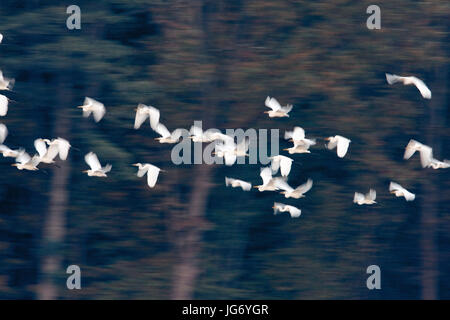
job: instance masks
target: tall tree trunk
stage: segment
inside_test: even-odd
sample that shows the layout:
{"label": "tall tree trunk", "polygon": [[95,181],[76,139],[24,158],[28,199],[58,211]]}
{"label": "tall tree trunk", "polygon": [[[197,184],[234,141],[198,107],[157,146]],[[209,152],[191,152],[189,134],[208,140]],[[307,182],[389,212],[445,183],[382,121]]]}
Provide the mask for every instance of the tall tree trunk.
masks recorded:
{"label": "tall tree trunk", "polygon": [[[65,273],[65,268],[62,268],[62,251],[63,243],[66,231],[66,214],[68,199],[68,181],[70,173],[70,157],[65,161],[59,161],[59,167],[53,167],[53,173],[51,183],[49,206],[47,215],[45,219],[43,233],[43,253],[40,270],[40,282],[37,288],[37,293],[38,299],[47,300],[58,298],[58,289],[64,289],[64,283],[56,285],[55,281],[61,274]],[[65,107],[69,105],[71,100],[69,95],[70,91],[66,88],[65,78],[59,80],[58,93],[59,91],[58,103],[55,103],[54,112],[54,136],[68,139],[70,120],[67,115]]]}
{"label": "tall tree trunk", "polygon": [[[420,243],[422,256],[421,277],[421,298],[429,300],[438,299],[438,249],[437,242],[438,234],[437,230],[439,214],[439,199],[438,195],[439,185],[439,177],[434,174],[429,176],[425,181],[423,186],[424,190],[421,214],[421,236]],[[429,114],[428,123],[426,130],[426,143],[433,148],[433,153],[435,157],[441,154],[441,136],[440,131],[443,126],[443,120],[445,117],[443,106],[446,106],[447,88],[447,68],[438,68],[435,71],[435,78],[433,90],[433,97],[426,109]]]}

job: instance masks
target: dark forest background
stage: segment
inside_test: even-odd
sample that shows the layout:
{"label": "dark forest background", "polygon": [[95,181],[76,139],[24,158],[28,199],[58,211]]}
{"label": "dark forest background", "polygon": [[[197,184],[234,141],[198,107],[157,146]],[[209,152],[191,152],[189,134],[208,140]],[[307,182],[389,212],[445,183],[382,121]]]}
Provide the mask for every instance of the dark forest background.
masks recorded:
{"label": "dark forest background", "polygon": [[[22,172],[10,166],[12,159],[0,157],[0,299],[180,299],[391,299],[450,298],[450,192],[450,170],[422,169],[417,155],[409,161],[403,161],[404,148],[411,137],[432,147],[436,159],[449,159],[449,26],[450,6],[448,1],[308,1],[292,0],[106,1],[2,0],[0,6],[0,32],[5,36],[0,47],[0,68],[6,77],[17,79],[12,92],[1,92],[11,98],[8,115],[0,119],[10,129],[5,144],[15,148],[22,146],[34,154],[33,139],[64,137],[82,151],[71,150],[67,162],[58,161],[58,166],[40,165],[46,171]],[[146,122],[140,130],[133,130],[134,109],[141,102],[161,109],[161,121],[170,129],[191,127],[194,120],[203,120],[204,128],[280,128],[281,134],[297,125],[304,128],[308,136],[320,138],[338,134],[352,139],[348,155],[342,160],[320,143],[306,155],[293,155],[295,162],[288,182],[295,187],[312,177],[314,186],[305,199],[293,200],[272,192],[248,192],[224,187],[225,175],[260,184],[259,165],[212,166],[204,165],[173,165],[170,159],[171,145],[160,145]],[[386,84],[385,72],[416,76],[424,80],[434,94],[432,100],[423,100],[415,87]],[[107,179],[89,178],[80,171],[87,169],[83,156],[90,151],[97,153],[101,162],[114,165]],[[97,124],[82,117],[79,108],[86,95],[103,102],[108,110],[104,119]],[[269,95],[295,106],[289,119],[268,119],[263,101]],[[164,169],[155,188],[149,190],[144,179],[137,178],[134,162],[149,162]],[[352,203],[354,191],[367,192],[371,186],[378,191],[378,205],[358,207]],[[412,204],[391,196],[387,188],[392,179],[418,195]],[[66,290],[66,268],[73,263],[81,267],[82,290]],[[373,264],[380,265],[382,291],[366,289],[366,267]],[[299,220],[272,213],[273,201],[291,204],[303,209]],[[81,30],[66,29],[66,8],[73,3],[81,7]],[[373,3],[381,7],[381,30],[368,30],[366,8]]]}

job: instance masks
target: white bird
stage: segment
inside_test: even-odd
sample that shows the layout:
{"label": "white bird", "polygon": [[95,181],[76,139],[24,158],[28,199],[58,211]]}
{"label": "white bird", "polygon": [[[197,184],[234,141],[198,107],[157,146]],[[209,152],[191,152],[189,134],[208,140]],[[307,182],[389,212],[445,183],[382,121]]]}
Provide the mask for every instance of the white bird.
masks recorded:
{"label": "white bird", "polygon": [[67,140],[60,137],[56,139],[51,140],[45,139],[43,140],[49,145],[49,149],[54,148],[56,148],[60,159],[62,160],[66,160],[68,155],[69,149],[71,148],[71,144]]}
{"label": "white bird", "polygon": [[83,111],[83,117],[89,117],[92,112],[95,122],[99,122],[103,117],[105,115],[106,111],[104,104],[91,98],[87,97],[86,96],[84,102],[82,106],[78,106],[77,108],[81,108]]}
{"label": "white bird", "polygon": [[293,160],[293,159],[282,155],[279,155],[268,158],[271,160],[271,166],[273,174],[276,174],[281,167],[281,174],[283,177],[287,177],[290,173]]}
{"label": "white bird", "polygon": [[112,170],[112,165],[108,164],[106,166],[102,167],[100,163],[96,154],[92,152],[89,152],[89,153],[85,155],[85,161],[89,166],[91,169],[83,171],[83,172],[88,174],[88,176],[105,177],[107,177],[106,173],[107,173]]}
{"label": "white bird", "polygon": [[240,143],[236,144],[230,136],[231,139],[227,139],[227,140],[222,142],[215,145],[215,150],[214,154],[220,157],[224,157],[225,161],[225,164],[229,166],[233,165],[236,161],[237,157],[243,157],[248,156],[247,152],[249,148],[249,138],[245,137]]}
{"label": "white bird", "polygon": [[[61,160],[66,160],[68,155],[69,150],[71,146],[69,142],[63,138],[57,137],[59,138],[51,140],[47,139],[43,139],[39,138],[35,140],[34,145],[40,156],[41,162],[46,163],[55,163],[54,158],[58,155]],[[48,149],[46,145],[49,145]]]}
{"label": "white bird", "polygon": [[296,207],[289,205],[288,205],[281,203],[274,202],[274,206],[272,207],[274,210],[274,215],[275,215],[279,212],[289,212],[291,218],[296,218],[300,217],[301,213],[301,210]]}
{"label": "white bird", "polygon": [[152,188],[156,185],[157,180],[159,173],[159,172],[163,172],[165,171],[151,164],[145,163],[146,164],[136,163],[132,165],[138,167],[137,177],[143,177],[146,173],[147,175],[147,182],[149,187]]}
{"label": "white bird", "polygon": [[4,78],[3,75],[2,71],[0,69],[0,90],[11,90],[14,84],[15,79]]}
{"label": "white bird", "polygon": [[0,123],[0,144],[4,144],[3,143],[5,140],[8,134],[8,130],[6,126],[2,123]]}
{"label": "white bird", "polygon": [[401,197],[403,196],[406,200],[407,201],[413,201],[415,198],[415,194],[412,193],[407,190],[397,183],[393,182],[390,182],[389,189],[390,193],[395,194],[396,197]]}
{"label": "white bird", "polygon": [[0,32],[0,43],[2,43],[3,37],[3,36]]}
{"label": "white bird", "polygon": [[306,196],[303,195],[312,188],[313,184],[313,180],[308,178],[307,182],[301,185],[294,189],[287,184],[287,182],[283,181],[279,181],[278,183],[278,187],[285,191],[283,191],[279,193],[284,194],[285,198],[293,198],[298,199]]}
{"label": "white bird", "polygon": [[252,186],[252,184],[248,182],[242,180],[231,178],[225,177],[225,183],[227,187],[230,186],[234,188],[240,187],[242,190],[246,191],[250,191]]}
{"label": "white bird", "polygon": [[374,204],[376,203],[375,198],[376,200],[376,192],[374,189],[370,189],[368,194],[365,195],[361,193],[355,192],[353,202],[358,204],[359,205],[367,204],[368,205]]}
{"label": "white bird", "polygon": [[304,146],[307,150],[311,145],[315,145],[316,143],[315,139],[309,139],[305,138],[305,132],[303,128],[296,126],[298,127],[294,127],[293,131],[286,131],[285,134],[284,138],[287,140],[291,141],[294,143],[294,147],[299,146]]}
{"label": "white bird", "polygon": [[339,135],[335,135],[334,137],[329,137],[324,139],[330,142],[325,146],[330,150],[331,150],[337,147],[337,153],[338,157],[343,158],[346,154],[350,144],[351,140]]}
{"label": "white bird", "polygon": [[386,78],[387,82],[391,85],[398,82],[402,82],[405,85],[415,85],[420,92],[423,98],[427,99],[431,99],[432,93],[422,80],[418,79],[417,77],[411,76],[406,77],[393,74],[386,73]]}
{"label": "white bird", "polygon": [[284,179],[280,177],[272,177],[272,171],[270,167],[263,167],[265,168],[261,168],[260,175],[263,181],[263,184],[258,186],[254,186],[254,188],[257,188],[260,192],[267,191],[274,191],[279,190],[281,185],[285,183]]}
{"label": "white bird", "polygon": [[5,116],[7,114],[8,108],[8,98],[6,96],[2,95],[0,95],[0,116]]}
{"label": "white bird", "polygon": [[426,167],[432,167],[434,169],[449,168],[450,166],[450,161],[448,160],[440,161],[436,159],[432,158],[428,166]]}
{"label": "white bird", "polygon": [[148,106],[143,104],[139,104],[137,108],[135,109],[136,111],[135,121],[134,125],[134,129],[139,129],[143,122],[149,117],[150,126],[154,131],[159,122],[160,116],[160,111],[156,108],[152,106]]}
{"label": "white bird", "polygon": [[54,159],[58,154],[58,149],[56,145],[47,148],[45,139],[39,138],[34,141],[35,150],[36,149],[39,155],[40,162],[50,164],[55,162]]}
{"label": "white bird", "polygon": [[404,158],[406,160],[412,157],[416,151],[419,151],[421,164],[423,168],[428,168],[430,167],[434,169],[446,168],[450,167],[450,161],[447,160],[441,161],[438,160],[433,157],[433,152],[432,148],[417,141],[413,139],[411,139],[405,149]]}
{"label": "white bird", "polygon": [[18,170],[27,170],[34,171],[38,170],[37,166],[40,162],[40,158],[38,154],[32,157],[30,157],[30,155],[24,151],[20,152],[16,158],[16,163],[15,163],[11,165],[17,167]]}
{"label": "white bird", "polygon": [[3,155],[3,157],[11,157],[16,158],[22,153],[26,151],[22,148],[14,150],[11,149],[5,145],[0,145],[0,151]]}
{"label": "white bird", "polygon": [[180,139],[183,133],[183,129],[175,129],[171,134],[170,131],[162,123],[158,123],[154,129],[154,131],[158,133],[158,134],[162,136],[154,139],[157,140],[161,143],[167,143],[172,144],[177,143]]}
{"label": "white bird", "polygon": [[289,117],[288,113],[292,110],[293,106],[293,105],[289,104],[284,107],[282,107],[276,99],[268,96],[267,97],[265,101],[265,106],[273,110],[263,112],[268,114],[270,118],[279,117]]}
{"label": "white bird", "polygon": [[223,134],[218,130],[216,129],[209,129],[205,131],[204,131],[199,127],[194,125],[190,128],[189,132],[191,136],[189,138],[194,142],[210,142],[218,140],[221,140],[225,142],[231,142],[233,141],[233,137]]}

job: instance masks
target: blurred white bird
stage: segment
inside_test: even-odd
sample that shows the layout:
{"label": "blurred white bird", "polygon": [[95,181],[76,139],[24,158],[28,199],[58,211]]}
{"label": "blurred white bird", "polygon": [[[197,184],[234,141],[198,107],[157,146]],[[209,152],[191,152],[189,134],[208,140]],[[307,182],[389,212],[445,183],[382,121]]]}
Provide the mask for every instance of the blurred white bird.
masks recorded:
{"label": "blurred white bird", "polygon": [[143,104],[139,104],[137,108],[135,109],[136,111],[135,121],[134,125],[134,129],[139,129],[143,122],[149,117],[150,126],[154,131],[159,122],[160,116],[160,111],[156,108],[152,106],[148,106]]}
{"label": "blurred white bird", "polygon": [[[50,164],[55,162],[54,159],[58,154],[61,160],[67,160],[68,152],[71,146],[69,142],[63,138],[57,137],[59,138],[51,140],[47,139],[43,139],[39,138],[34,141],[34,145],[40,157],[40,161],[44,163],[48,163]],[[47,149],[47,143],[49,147]]]}
{"label": "blurred white bird", "polygon": [[137,177],[143,177],[146,173],[147,175],[147,183],[150,188],[153,188],[156,184],[159,173],[159,172],[163,172],[165,171],[151,164],[145,163],[146,164],[136,163],[132,165],[138,167]]}
{"label": "blurred white bird", "polygon": [[8,130],[6,126],[2,123],[0,123],[0,144],[4,144],[3,143],[5,140],[8,134]]}
{"label": "blurred white bird", "polygon": [[16,158],[16,163],[15,163],[11,165],[17,167],[18,170],[27,170],[34,171],[38,170],[37,166],[40,162],[39,154],[32,157],[30,157],[30,155],[24,151],[25,152],[20,152]]}
{"label": "blurred white bird", "polygon": [[240,187],[242,190],[246,191],[250,191],[252,186],[252,184],[248,182],[246,182],[242,180],[231,178],[225,177],[225,183],[227,187],[230,186],[234,188]]}
{"label": "blurred white bird", "polygon": [[438,160],[433,157],[433,152],[432,148],[417,141],[413,139],[411,139],[405,149],[404,159],[409,159],[417,151],[419,151],[421,164],[423,168],[428,168],[430,167],[434,169],[446,168],[450,167],[450,161],[447,160],[441,161]]}
{"label": "blurred white bird", "polygon": [[56,145],[51,147],[47,148],[45,140],[48,140],[46,139],[39,138],[34,141],[35,150],[36,149],[39,155],[39,158],[40,162],[50,164],[55,162],[54,159],[58,154],[58,149]]}
{"label": "blurred white bird", "polygon": [[7,114],[8,108],[8,98],[6,96],[2,95],[0,95],[0,116],[5,116]]}
{"label": "blurred white bird", "polygon": [[0,69],[0,90],[11,90],[13,86],[15,81],[14,79],[4,78],[3,75],[2,71]]}
{"label": "blurred white bird", "polygon": [[285,190],[279,193],[284,194],[285,198],[293,198],[298,199],[306,196],[303,195],[312,188],[313,183],[313,179],[308,179],[307,182],[301,185],[294,189],[287,184],[287,182],[283,181],[279,181],[277,185],[280,189]]}
{"label": "blurred white bird", "polygon": [[215,145],[215,150],[214,154],[220,157],[224,157],[226,166],[232,166],[236,161],[237,157],[241,157],[248,156],[247,152],[249,147],[249,140],[247,136],[238,144],[234,143],[233,139],[224,141]]}
{"label": "blurred white bird", "polygon": [[270,157],[271,162],[272,174],[276,174],[281,167],[281,174],[283,177],[287,177],[290,173],[293,160],[293,159],[290,158],[282,155],[278,155],[276,156]]}
{"label": "blurred white bird", "polygon": [[180,139],[183,133],[183,129],[175,129],[171,134],[170,132],[162,123],[158,123],[154,129],[154,131],[158,133],[158,134],[162,136],[154,139],[157,140],[161,143],[167,143],[172,144],[177,143]]}
{"label": "blurred white bird", "polygon": [[88,176],[105,177],[107,177],[106,173],[110,172],[112,168],[113,167],[109,164],[103,167],[101,165],[96,154],[92,152],[89,152],[89,153],[85,155],[85,161],[89,166],[91,169],[83,171],[83,172],[88,174]]}
{"label": "blurred white bird", "polygon": [[218,130],[216,129],[209,129],[205,131],[203,131],[200,127],[193,125],[190,129],[189,131],[191,136],[188,138],[191,138],[193,142],[210,142],[218,140],[221,140],[228,143],[234,141],[233,137],[223,134]]}
{"label": "blurred white bird", "polygon": [[280,185],[284,185],[285,181],[283,178],[279,177],[272,177],[272,171],[270,167],[263,167],[265,168],[261,168],[260,175],[263,181],[263,184],[258,186],[254,186],[254,188],[257,188],[260,192],[267,191],[275,191],[280,189]]}
{"label": "blurred white bird", "polygon": [[415,198],[415,194],[412,193],[407,190],[397,183],[393,182],[390,182],[389,189],[390,193],[395,194],[396,197],[401,197],[403,196],[406,200],[407,201],[413,201]]}
{"label": "blurred white bird", "polygon": [[330,150],[331,150],[337,147],[337,153],[338,157],[343,158],[346,154],[350,144],[351,140],[339,135],[335,135],[334,137],[329,137],[324,139],[330,142],[325,146]]}
{"label": "blurred white bird", "polygon": [[315,145],[316,143],[315,139],[309,139],[305,138],[305,132],[303,128],[296,126],[298,127],[294,127],[293,131],[286,131],[285,134],[284,138],[287,140],[291,141],[294,143],[294,147],[298,146],[302,146],[308,149],[311,145]]}
{"label": "blurred white bird", "polygon": [[3,37],[3,36],[0,32],[0,43],[2,43]]}
{"label": "blurred white bird", "polygon": [[293,106],[293,105],[289,104],[284,107],[283,108],[275,98],[271,98],[268,96],[265,101],[265,106],[273,110],[263,112],[268,114],[270,118],[279,117],[289,117],[288,113],[292,110]]}
{"label": "blurred white bird", "polygon": [[95,122],[99,122],[103,117],[105,115],[106,111],[104,104],[91,98],[87,97],[86,96],[84,102],[82,106],[78,106],[77,108],[81,108],[83,111],[83,117],[89,117],[92,112]]}
{"label": "blurred white bird", "polygon": [[0,145],[0,151],[3,155],[3,157],[10,157],[17,158],[21,152],[22,153],[26,151],[22,148],[14,150],[11,149],[5,145]]}
{"label": "blurred white bird", "polygon": [[386,77],[388,84],[392,85],[393,84],[398,82],[402,82],[405,85],[415,85],[420,92],[423,98],[427,99],[431,99],[432,94],[428,87],[426,86],[424,82],[416,77],[412,76],[404,77],[405,76],[400,76],[393,74],[386,73]]}
{"label": "blurred white bird", "polygon": [[366,204],[369,205],[374,204],[376,203],[375,198],[376,200],[376,192],[374,189],[370,189],[368,194],[365,195],[361,193],[355,192],[353,202],[359,204],[357,205],[362,205]]}
{"label": "blurred white bird", "polygon": [[430,167],[434,169],[449,168],[450,166],[450,161],[448,160],[440,161],[436,159],[432,158],[428,166],[426,167]]}
{"label": "blurred white bird", "polygon": [[289,212],[291,218],[296,218],[300,217],[301,213],[301,210],[293,206],[280,203],[274,202],[274,206],[272,207],[274,210],[274,215],[275,215],[279,212]]}

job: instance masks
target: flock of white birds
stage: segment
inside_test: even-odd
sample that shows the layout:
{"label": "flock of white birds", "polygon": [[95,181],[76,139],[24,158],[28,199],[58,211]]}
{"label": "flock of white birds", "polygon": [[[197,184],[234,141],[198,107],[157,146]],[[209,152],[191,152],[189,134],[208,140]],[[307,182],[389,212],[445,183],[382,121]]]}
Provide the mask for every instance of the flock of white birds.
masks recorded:
{"label": "flock of white birds", "polygon": [[[40,138],[35,139],[34,145],[37,152],[32,158],[23,148],[11,149],[4,144],[9,131],[4,124],[0,122],[0,151],[4,157],[16,158],[13,165],[19,170],[38,170],[39,163],[54,164],[57,156],[62,160],[66,160],[71,146],[69,141],[59,137],[53,140]],[[294,160],[284,155],[277,155],[270,158],[271,166],[261,168],[260,173],[262,184],[254,187],[261,191],[278,191],[287,198],[300,199],[313,187],[313,180],[309,179],[303,184],[295,188],[286,183]],[[190,128],[188,138],[195,142],[216,142],[214,154],[219,157],[223,157],[226,165],[233,165],[238,157],[246,157],[249,146],[249,140],[245,139],[238,143],[234,143],[234,137],[222,133],[216,129],[211,129],[204,131],[195,125]],[[136,110],[134,129],[138,130],[149,117],[150,126],[160,137],[155,139],[160,143],[176,144],[183,138],[183,129],[176,129],[171,132],[160,121],[160,111],[155,107],[139,104]],[[418,150],[422,167],[437,169],[450,168],[450,160],[439,161],[433,157],[432,148],[417,141],[411,139],[405,150],[404,159],[410,159]],[[292,147],[283,150],[290,154],[303,153],[310,153],[309,148],[316,144],[316,139],[307,139],[303,128],[297,126],[291,131],[285,132],[284,139],[294,143]],[[391,85],[400,82],[406,85],[415,85],[424,99],[431,99],[431,92],[422,80],[412,76],[405,77],[390,74],[386,74],[386,81]],[[91,169],[83,171],[89,176],[100,177],[106,177],[113,167],[109,164],[102,166],[96,154],[90,151],[85,156],[85,161]],[[83,106],[78,106],[83,112],[83,117],[88,117],[92,114],[95,122],[99,122],[107,114],[104,104],[86,96]],[[134,163],[138,169],[137,176],[142,177],[147,174],[147,184],[151,189],[155,186],[160,172],[165,171],[149,163]],[[351,140],[339,135],[326,138],[326,148],[330,150],[336,149],[338,158],[344,158],[348,151]],[[282,106],[274,97],[266,97],[265,104],[270,110],[265,112],[271,118],[279,118],[288,117],[293,105]],[[371,205],[376,203],[376,192],[373,188],[366,194],[355,192],[353,202],[359,205]],[[397,197],[403,197],[408,201],[415,200],[415,195],[407,190],[396,182],[390,182],[389,191]],[[274,201],[274,214],[281,212],[288,212],[293,219],[301,216],[301,210],[296,207]],[[252,183],[241,180],[225,177],[225,185],[248,191],[252,190]],[[11,90],[14,84],[14,79],[5,78],[0,70],[0,90]],[[0,94],[0,116],[7,116],[9,99]],[[0,34],[0,44],[4,36]],[[279,171],[281,176],[274,176]]]}

